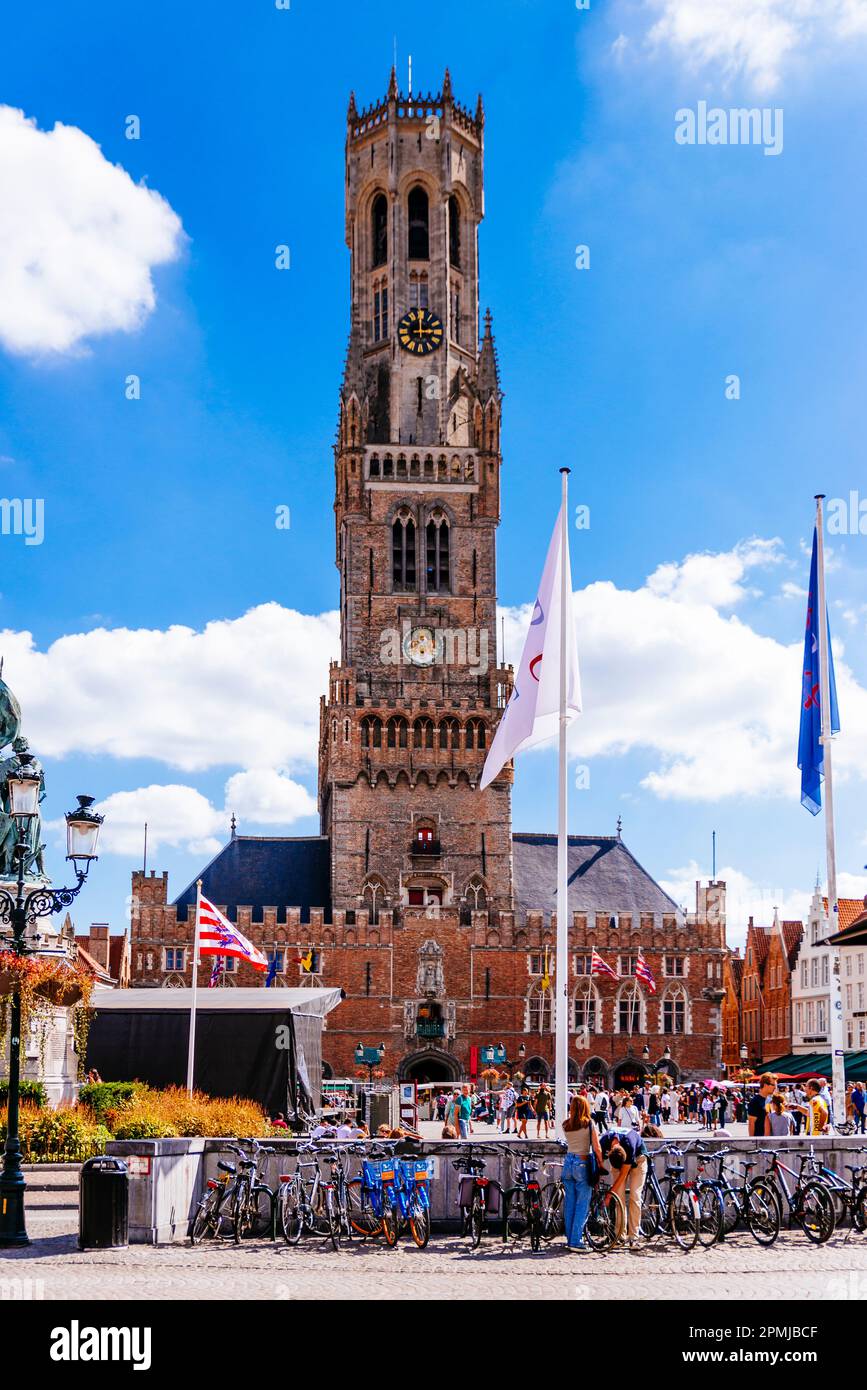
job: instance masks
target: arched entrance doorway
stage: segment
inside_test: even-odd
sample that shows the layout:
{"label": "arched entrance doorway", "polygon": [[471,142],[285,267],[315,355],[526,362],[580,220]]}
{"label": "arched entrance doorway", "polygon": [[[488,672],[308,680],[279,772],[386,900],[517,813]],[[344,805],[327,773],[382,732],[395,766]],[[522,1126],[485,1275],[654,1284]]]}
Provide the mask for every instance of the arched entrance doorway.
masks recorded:
{"label": "arched entrance doorway", "polygon": [[452,1082],[460,1080],[462,1071],[459,1061],[449,1054],[431,1049],[407,1054],[400,1062],[398,1068],[398,1079],[404,1081]]}
{"label": "arched entrance doorway", "polygon": [[616,1065],[613,1074],[613,1084],[615,1089],[629,1088],[641,1085],[648,1069],[644,1063],[633,1057],[629,1057]]}
{"label": "arched entrance doorway", "polygon": [[607,1078],[607,1065],[605,1061],[599,1057],[592,1057],[584,1064],[583,1071],[583,1077],[586,1082],[595,1082],[599,1084],[605,1085]]}
{"label": "arched entrance doorway", "polygon": [[523,1068],[526,1079],[534,1081],[547,1081],[550,1073],[550,1069],[548,1063],[542,1058],[537,1056],[529,1059]]}

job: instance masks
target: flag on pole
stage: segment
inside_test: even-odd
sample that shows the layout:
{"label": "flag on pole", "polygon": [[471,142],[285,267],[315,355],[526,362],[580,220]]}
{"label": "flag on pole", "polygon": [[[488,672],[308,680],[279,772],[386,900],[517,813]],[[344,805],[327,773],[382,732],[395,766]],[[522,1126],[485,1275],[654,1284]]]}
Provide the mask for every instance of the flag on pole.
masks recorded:
{"label": "flag on pole", "polygon": [[308,974],[315,973],[315,968],[317,964],[317,957],[313,948],[309,948],[303,955],[296,957],[296,962],[302,966],[303,973]]}
{"label": "flag on pole", "polygon": [[274,986],[276,978],[278,962],[278,958],[276,949],[271,957],[265,982],[265,988]]}
{"label": "flag on pole", "polygon": [[[798,751],[798,766],[801,771],[801,803],[814,816],[820,811],[822,802],[822,783],[824,776],[824,751],[821,739],[822,717],[822,697],[820,675],[820,624],[818,578],[818,536],[814,528],[802,675],[802,695],[800,729]],[[831,733],[838,733],[840,728],[835,677],[827,607],[823,618],[827,626]]]}
{"label": "flag on pole", "polygon": [[634,973],[636,979],[640,982],[645,985],[651,994],[656,994],[656,984],[652,973],[644,957],[642,948],[639,950]]}
{"label": "flag on pole", "polygon": [[609,966],[602,958],[594,946],[591,956],[591,975],[604,975],[616,980],[618,977],[616,971]]}
{"label": "flag on pole", "polygon": [[[569,566],[568,543],[568,518],[561,507],[549,547],[541,581],[513,690],[500,721],[485,762],[480,782],[482,790],[492,782],[518,750],[555,737],[559,731],[561,619],[561,557],[564,549],[567,571]],[[566,716],[569,722],[582,711],[579,667],[572,611],[572,586],[569,580],[567,597],[565,662],[567,667]]]}
{"label": "flag on pole", "polygon": [[217,987],[220,983],[224,971],[225,965],[223,957],[217,956],[214,961],[208,987],[213,988]]}
{"label": "flag on pole", "polygon": [[546,945],[544,952],[544,972],[541,980],[541,984],[543,991],[547,991],[551,985],[551,977],[549,967],[549,955],[548,948]]}
{"label": "flag on pole", "polygon": [[238,959],[245,960],[255,969],[268,971],[268,958],[257,948],[213,905],[201,895],[198,908],[198,923],[200,955],[232,956]]}

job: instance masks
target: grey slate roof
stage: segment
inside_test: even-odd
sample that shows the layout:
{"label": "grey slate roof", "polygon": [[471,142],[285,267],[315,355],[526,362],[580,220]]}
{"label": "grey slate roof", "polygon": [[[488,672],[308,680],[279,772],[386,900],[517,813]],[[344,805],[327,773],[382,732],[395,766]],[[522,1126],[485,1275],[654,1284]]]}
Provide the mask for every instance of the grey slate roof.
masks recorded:
{"label": "grey slate roof", "polygon": [[[652,878],[618,837],[569,835],[568,842],[569,908],[571,912],[590,913],[670,914],[678,911],[678,906]],[[533,910],[551,914],[556,908],[557,836],[545,834],[517,833],[512,835],[515,909],[518,916]]]}
{"label": "grey slate roof", "polygon": [[[237,921],[237,906],[252,907],[253,920],[261,920],[263,907],[277,907],[279,923],[286,923],[286,907],[301,907],[301,922],[309,922],[310,907],[324,908],[326,922],[331,918],[329,841],[327,837],[265,837],[237,836],[226,844],[202,872],[202,892],[214,905],[225,909],[230,920]],[[179,920],[185,920],[185,909],[196,902],[196,885],[194,881],[175,900]]]}

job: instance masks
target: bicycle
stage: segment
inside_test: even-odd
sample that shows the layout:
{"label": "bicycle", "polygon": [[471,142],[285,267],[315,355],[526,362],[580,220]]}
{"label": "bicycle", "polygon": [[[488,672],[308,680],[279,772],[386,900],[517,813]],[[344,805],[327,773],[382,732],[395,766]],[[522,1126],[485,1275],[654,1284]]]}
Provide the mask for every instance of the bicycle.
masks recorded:
{"label": "bicycle", "polygon": [[519,1241],[529,1234],[531,1251],[538,1252],[543,1238],[543,1221],[545,1213],[542,1189],[537,1177],[538,1164],[531,1162],[532,1158],[542,1156],[524,1147],[519,1156],[517,1181],[503,1192],[503,1242],[508,1243],[510,1239]]}
{"label": "bicycle", "polygon": [[[804,1171],[810,1162],[810,1154],[800,1154],[799,1173],[781,1163],[779,1150],[762,1148],[758,1151],[771,1158],[771,1162],[766,1171],[765,1178],[772,1187],[782,1221],[784,1198],[788,1211],[790,1228],[793,1223],[798,1224],[811,1242],[818,1244],[827,1242],[833,1234],[836,1226],[836,1214],[834,1200],[823,1183],[815,1177],[805,1179]],[[786,1175],[795,1181],[790,1191],[786,1180]]]}
{"label": "bicycle", "polygon": [[[742,1223],[759,1244],[770,1247],[776,1240],[780,1229],[780,1214],[772,1189],[763,1177],[749,1178],[749,1174],[755,1165],[752,1161],[743,1163],[744,1175],[738,1187],[726,1176],[724,1160],[733,1150],[725,1148],[709,1153],[700,1140],[695,1142],[695,1151],[699,1156],[700,1174],[711,1164],[718,1164],[716,1176],[699,1177],[700,1234],[698,1239],[705,1245],[721,1242]],[[712,1240],[705,1239],[711,1232]]]}
{"label": "bicycle", "polygon": [[272,1240],[275,1236],[276,1193],[259,1178],[259,1168],[263,1156],[276,1154],[275,1148],[264,1146],[254,1139],[249,1141],[253,1159],[240,1159],[232,1196],[232,1204],[230,1217],[234,1242],[237,1246],[244,1237],[262,1235],[270,1229]]}
{"label": "bicycle", "polygon": [[[649,1241],[664,1229],[684,1252],[692,1251],[698,1241],[700,1230],[700,1207],[695,1183],[682,1179],[685,1164],[666,1163],[663,1180],[668,1185],[665,1192],[656,1174],[653,1157],[649,1157],[647,1178],[644,1189],[638,1235]],[[661,1146],[657,1151],[667,1157],[683,1158],[683,1152],[671,1142]]]}
{"label": "bicycle", "polygon": [[305,1231],[311,1234],[321,1233],[319,1214],[321,1183],[321,1171],[318,1158],[303,1158],[304,1154],[316,1152],[315,1144],[311,1142],[298,1147],[294,1171],[280,1175],[277,1202],[284,1239],[291,1245],[297,1245]]}
{"label": "bicycle", "polygon": [[[234,1184],[237,1174],[236,1165],[218,1160],[217,1167],[220,1172],[219,1178],[207,1180],[205,1191],[199,1202],[196,1212],[189,1225],[188,1235],[192,1245],[199,1245],[204,1238],[219,1238],[224,1217],[224,1207],[231,1206],[234,1194]],[[227,1148],[243,1157],[243,1151],[230,1144]]]}
{"label": "bicycle", "polygon": [[471,1248],[476,1249],[481,1243],[487,1215],[498,1215],[500,1208],[502,1189],[500,1183],[485,1175],[485,1160],[473,1156],[473,1152],[499,1156],[498,1151],[479,1145],[468,1144],[466,1153],[451,1163],[459,1175],[459,1194],[458,1201],[461,1211],[461,1234],[470,1236]]}
{"label": "bicycle", "polygon": [[[808,1166],[811,1175],[826,1186],[835,1205],[836,1224],[841,1225],[848,1215],[852,1228],[863,1233],[867,1226],[867,1163],[863,1159],[860,1164],[844,1166],[852,1176],[848,1182],[834,1170],[818,1161],[812,1143],[809,1150]],[[849,1149],[844,1152],[864,1152]]]}
{"label": "bicycle", "polygon": [[366,1238],[374,1238],[384,1234],[387,1245],[393,1249],[399,1237],[392,1203],[386,1199],[383,1178],[383,1173],[389,1171],[385,1163],[376,1161],[382,1159],[390,1160],[393,1168],[395,1141],[390,1144],[379,1144],[365,1148],[360,1147],[355,1150],[364,1154],[361,1174],[349,1181],[347,1188],[350,1222],[354,1231]]}
{"label": "bicycle", "polygon": [[621,1240],[627,1229],[626,1209],[622,1198],[605,1179],[601,1179],[592,1190],[587,1219],[584,1230],[584,1239],[594,1251],[606,1251]]}

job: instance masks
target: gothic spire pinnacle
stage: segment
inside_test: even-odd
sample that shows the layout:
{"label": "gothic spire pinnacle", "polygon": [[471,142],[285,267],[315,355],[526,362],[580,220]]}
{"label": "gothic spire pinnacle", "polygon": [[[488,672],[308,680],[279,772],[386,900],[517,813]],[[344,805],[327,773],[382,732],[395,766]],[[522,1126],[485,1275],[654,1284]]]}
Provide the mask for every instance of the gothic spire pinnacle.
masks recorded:
{"label": "gothic spire pinnacle", "polygon": [[492,318],[489,308],[484,315],[484,334],[478,361],[477,389],[482,400],[486,400],[493,394],[499,395],[499,374],[494,339],[492,332]]}
{"label": "gothic spire pinnacle", "polygon": [[387,94],[389,99],[395,99],[398,95],[398,90],[397,75],[395,66],[393,64],[391,71],[389,85]]}
{"label": "gothic spire pinnacle", "polygon": [[444,101],[451,101],[453,97],[453,91],[450,71],[447,65],[445,72],[442,90],[442,96]]}
{"label": "gothic spire pinnacle", "polygon": [[354,121],[357,117],[357,113],[356,98],[354,90],[350,93],[347,116],[348,121]]}
{"label": "gothic spire pinnacle", "polygon": [[342,395],[346,398],[354,392],[362,399],[365,378],[360,319],[358,309],[353,307],[349,338],[345,362]]}
{"label": "gothic spire pinnacle", "polygon": [[476,113],[476,120],[480,125],[484,125],[485,115],[482,94],[479,93],[477,102]]}

